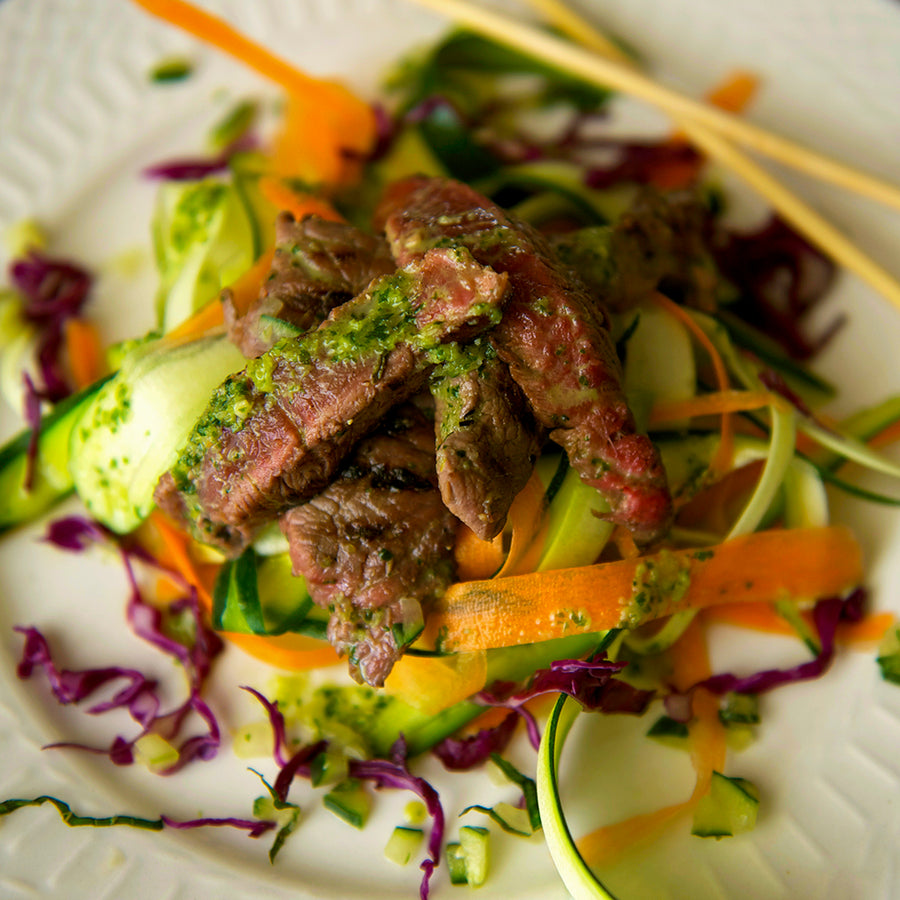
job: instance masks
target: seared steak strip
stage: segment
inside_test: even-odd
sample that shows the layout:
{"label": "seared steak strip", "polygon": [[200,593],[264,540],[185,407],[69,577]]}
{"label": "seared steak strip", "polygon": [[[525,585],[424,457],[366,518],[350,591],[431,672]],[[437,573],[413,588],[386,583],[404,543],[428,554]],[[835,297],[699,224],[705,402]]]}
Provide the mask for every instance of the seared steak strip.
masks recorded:
{"label": "seared steak strip", "polygon": [[453,360],[434,372],[431,388],[435,401],[436,462],[441,495],[447,507],[482,539],[489,540],[502,530],[510,505],[529,478],[543,441],[543,431],[537,424],[520,389],[490,343],[483,337],[457,350]]}
{"label": "seared steak strip", "polygon": [[715,309],[716,268],[705,242],[707,212],[694,195],[686,192],[664,195],[656,191],[647,190],[640,193],[627,211],[612,226],[595,226],[555,236],[552,241],[553,249],[564,263],[574,269],[591,294],[602,297],[607,309],[625,310],[642,300],[655,288],[662,287],[693,307],[709,310]]}
{"label": "seared steak strip", "polygon": [[500,356],[523,391],[540,424],[552,430],[550,436],[561,445],[584,481],[600,490],[611,505],[610,519],[628,527],[639,542],[657,540],[667,529],[672,511],[664,470],[655,447],[646,436],[638,434],[621,387],[621,371],[602,306],[588,295],[586,288],[554,256],[546,241],[530,227],[514,220],[494,204],[464,184],[447,179],[415,177],[391,186],[379,210],[395,257],[404,265],[436,246],[467,247],[478,261],[510,276],[510,295],[502,320],[490,336]]}
{"label": "seared steak strip", "polygon": [[424,620],[422,607],[443,592],[453,577],[452,553],[457,521],[444,505],[436,486],[433,425],[409,403],[391,413],[379,431],[362,440],[334,481],[323,492],[281,516],[281,526],[289,542],[294,574],[304,576],[312,598],[318,605],[331,611],[328,638],[339,652],[348,656],[351,673],[356,679],[379,687],[409,642],[418,634]]}
{"label": "seared steak strip", "polygon": [[376,280],[362,295],[335,309],[317,330],[278,344],[219,386],[175,466],[160,480],[155,497],[161,508],[192,527],[198,538],[234,554],[247,545],[259,525],[320,492],[333,477],[347,453],[360,438],[374,428],[387,410],[410,397],[424,385],[431,367],[428,353],[447,341],[469,338],[498,321],[508,279],[477,263],[464,248],[435,249],[392,274]]}
{"label": "seared steak strip", "polygon": [[289,212],[283,212],[276,219],[275,232],[276,236],[275,251],[269,276],[262,286],[258,298],[243,316],[237,314],[229,291],[224,291],[222,297],[230,338],[248,358],[256,358],[275,344],[278,336],[270,320],[282,320],[302,333],[318,326],[334,308],[360,294],[374,278],[394,272],[395,264],[384,239],[370,236],[352,225],[329,221],[316,216],[308,216],[297,222]]}

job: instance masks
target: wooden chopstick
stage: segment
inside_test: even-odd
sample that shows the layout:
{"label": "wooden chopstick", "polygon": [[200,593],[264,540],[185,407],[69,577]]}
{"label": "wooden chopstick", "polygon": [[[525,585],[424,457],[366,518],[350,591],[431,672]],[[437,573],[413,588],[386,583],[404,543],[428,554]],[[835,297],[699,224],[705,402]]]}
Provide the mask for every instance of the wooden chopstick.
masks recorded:
{"label": "wooden chopstick", "polygon": [[716,131],[736,142],[804,173],[900,210],[900,187],[865,173],[773,133],[731,114],[679,93],[658,83],[616,59],[604,57],[476,4],[470,0],[411,0],[419,5],[445,15],[500,42],[528,53],[597,85],[611,87],[657,106],[682,123],[689,119]]}
{"label": "wooden chopstick", "polygon": [[[738,123],[742,120],[658,86],[631,68],[621,51],[600,32],[558,0],[527,0],[565,32],[592,49],[588,51],[462,0],[413,0],[421,5],[445,14],[477,31],[583,77],[593,83],[612,86],[660,106],[655,91],[677,98],[677,102],[665,107],[691,141],[709,156],[729,168],[766,198],[779,213],[810,241],[838,264],[853,272],[900,310],[900,282],[862,251],[820,214],[727,140],[722,129],[716,130],[714,121]],[[900,210],[900,190],[886,186],[898,196],[895,204]],[[615,80],[606,77],[607,65],[612,66]],[[608,53],[615,58],[613,62],[598,55]],[[843,171],[847,168],[835,163]]]}

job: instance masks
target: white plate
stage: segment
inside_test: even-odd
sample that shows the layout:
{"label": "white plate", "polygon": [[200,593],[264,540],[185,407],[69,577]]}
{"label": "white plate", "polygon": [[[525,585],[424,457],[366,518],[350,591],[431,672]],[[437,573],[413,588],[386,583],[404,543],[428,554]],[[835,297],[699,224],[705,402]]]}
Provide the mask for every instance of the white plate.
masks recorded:
{"label": "white plate", "polygon": [[[153,283],[148,253],[141,274],[125,276],[112,262],[136,246],[145,246],[153,189],[136,174],[143,165],[196,147],[203,126],[228,104],[216,91],[227,85],[230,97],[265,89],[258,78],[117,0],[2,0],[0,15],[0,224],[33,214],[50,225],[56,250],[89,263],[102,272],[95,303],[111,341],[148,326]],[[623,897],[872,898],[900,896],[896,843],[900,828],[900,691],[881,682],[870,652],[843,655],[829,678],[772,694],[759,744],[730,762],[731,771],[756,780],[765,794],[760,826],[750,837],[716,844],[673,833],[663,852],[609,876]],[[899,182],[900,7],[890,0],[731,0],[632,0],[627,4],[596,0],[580,4],[629,39],[674,83],[699,93],[737,65],[762,73],[766,82],[751,115],[759,122]],[[69,667],[126,663],[172,676],[122,625],[124,582],[114,565],[92,556],[65,556],[40,545],[38,526],[0,540],[0,798],[53,793],[87,814],[246,816],[259,782],[228,751],[169,780],[108,766],[79,754],[39,750],[51,740],[95,737],[107,727],[74,711],[57,709],[38,678],[23,684],[13,674],[20,643],[10,626],[33,623],[47,632]],[[267,863],[265,843],[217,830],[172,836],[120,830],[65,829],[50,808],[22,811],[0,823],[0,896],[90,898],[359,898],[415,896],[419,873],[383,862],[380,849],[408,797],[384,794],[366,831],[358,834],[318,808],[318,799],[298,783],[294,790],[308,815],[274,868]],[[398,0],[220,0],[212,5],[248,33],[315,72],[343,74],[366,93],[382,65],[418,38],[438,33],[441,22]],[[572,792],[588,800],[576,814],[584,824],[599,822],[621,798],[642,809],[685,797],[691,780],[685,762],[631,738],[627,723],[612,719],[581,735],[564,763]],[[821,362],[845,392],[839,411],[900,391],[900,316],[853,278],[844,276],[823,315],[846,308],[851,321]],[[900,612],[900,522],[895,512],[834,497],[834,515],[853,524],[864,544],[876,604]],[[790,174],[790,181],[896,274],[896,215]],[[541,841],[498,838],[494,875],[480,897],[563,898]],[[258,716],[251,702],[234,689],[244,682],[265,688],[266,672],[235,651],[225,657],[215,696],[225,730]],[[462,797],[491,802],[504,794],[483,777],[449,779],[431,762],[422,771],[439,785],[453,832]],[[181,85],[151,86],[146,73],[162,56],[184,52],[197,60],[197,74]],[[454,896],[442,866],[435,878],[435,897]],[[0,435],[15,430],[14,415],[3,407]],[[624,746],[633,757],[630,769],[614,759]],[[584,790],[589,771],[599,790]]]}

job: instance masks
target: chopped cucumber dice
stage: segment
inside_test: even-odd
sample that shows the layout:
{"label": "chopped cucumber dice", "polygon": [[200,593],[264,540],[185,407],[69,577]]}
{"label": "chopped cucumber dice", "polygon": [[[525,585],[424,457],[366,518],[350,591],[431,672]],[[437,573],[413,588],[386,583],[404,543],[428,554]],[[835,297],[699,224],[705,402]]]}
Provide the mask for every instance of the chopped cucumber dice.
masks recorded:
{"label": "chopped cucumber dice", "polygon": [[402,867],[408,864],[421,846],[424,835],[423,829],[400,826],[396,826],[393,831],[384,849],[384,855],[386,859]]}
{"label": "chopped cucumber dice", "polygon": [[752,783],[742,778],[731,778],[714,771],[709,793],[699,801],[694,814],[692,834],[702,837],[713,837],[718,839],[752,830],[756,825],[759,803],[758,791]]}

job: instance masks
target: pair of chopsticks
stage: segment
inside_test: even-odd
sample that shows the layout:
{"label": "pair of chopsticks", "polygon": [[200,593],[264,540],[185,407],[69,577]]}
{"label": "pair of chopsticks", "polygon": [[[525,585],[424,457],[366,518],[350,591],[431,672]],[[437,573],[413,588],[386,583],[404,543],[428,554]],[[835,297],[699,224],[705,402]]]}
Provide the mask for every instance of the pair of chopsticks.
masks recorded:
{"label": "pair of chopsticks", "polygon": [[652,104],[670,115],[692,143],[708,156],[728,168],[762,195],[779,214],[832,260],[858,276],[900,310],[900,282],[810,206],[736,146],[744,146],[812,176],[900,210],[900,187],[880,180],[770,132],[736,116],[671,90],[637,71],[623,52],[594,26],[566,6],[563,0],[524,0],[581,47],[466,0],[412,0],[418,4],[502,43],[583,78],[587,82],[615,89]]}

